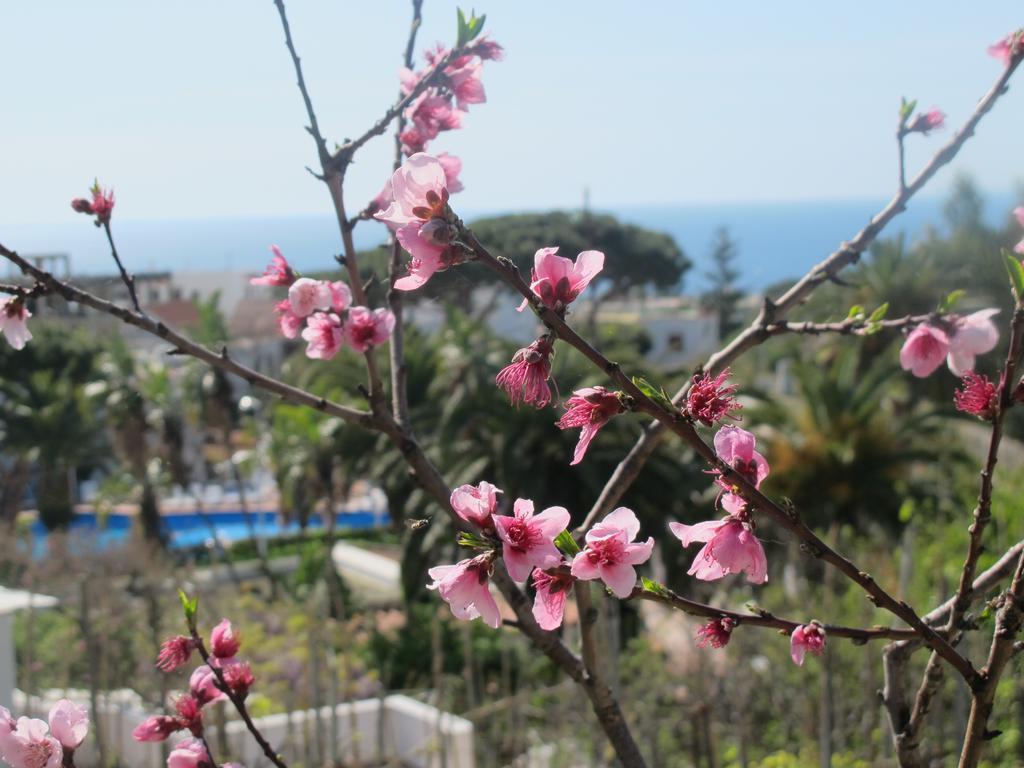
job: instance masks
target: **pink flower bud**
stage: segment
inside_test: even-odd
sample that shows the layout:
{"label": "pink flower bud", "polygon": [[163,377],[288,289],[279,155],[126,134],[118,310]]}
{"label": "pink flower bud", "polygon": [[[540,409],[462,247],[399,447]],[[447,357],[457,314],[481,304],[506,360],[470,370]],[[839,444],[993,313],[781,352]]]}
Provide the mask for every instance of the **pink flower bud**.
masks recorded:
{"label": "pink flower bud", "polygon": [[233,694],[244,700],[248,694],[251,687],[255,681],[255,677],[248,662],[241,662],[225,667],[223,672],[226,684]]}
{"label": "pink flower bud", "polygon": [[241,641],[239,636],[228,619],[224,619],[212,629],[210,640],[211,652],[217,659],[227,659],[235,656],[240,649]]}
{"label": "pink flower bud", "polygon": [[92,215],[93,211],[91,203],[87,200],[83,198],[74,198],[71,203],[71,207],[77,212]]}
{"label": "pink flower bud", "polygon": [[88,733],[90,721],[87,707],[77,705],[66,699],[61,699],[50,710],[48,718],[51,733],[61,744],[64,749],[73,750],[80,746]]}
{"label": "pink flower bud", "polygon": [[145,742],[160,742],[166,740],[170,735],[183,729],[183,727],[177,719],[169,716],[155,716],[147,719],[133,730],[132,736],[136,741]]}

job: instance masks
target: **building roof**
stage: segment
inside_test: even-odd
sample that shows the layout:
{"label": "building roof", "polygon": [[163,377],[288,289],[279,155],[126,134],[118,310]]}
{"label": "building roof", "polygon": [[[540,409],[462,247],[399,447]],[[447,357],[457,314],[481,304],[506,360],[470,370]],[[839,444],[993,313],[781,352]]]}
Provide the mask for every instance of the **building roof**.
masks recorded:
{"label": "building roof", "polygon": [[29,608],[46,608],[55,606],[58,602],[56,597],[19,590],[0,587],[0,615],[5,615]]}

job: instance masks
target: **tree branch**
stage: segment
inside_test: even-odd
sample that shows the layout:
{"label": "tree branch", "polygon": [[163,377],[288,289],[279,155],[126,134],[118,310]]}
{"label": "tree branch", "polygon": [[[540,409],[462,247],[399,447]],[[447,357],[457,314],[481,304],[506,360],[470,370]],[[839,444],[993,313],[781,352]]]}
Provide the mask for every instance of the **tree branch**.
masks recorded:
{"label": "tree branch", "polygon": [[308,407],[355,424],[370,428],[380,428],[372,414],[335,403],[259,373],[233,360],[225,347],[217,352],[194,342],[165,325],[146,316],[120,307],[60,280],[50,273],[35,266],[16,253],[0,244],[0,254],[21,269],[23,273],[33,278],[49,292],[58,294],[68,301],[78,303],[109,315],[169,342],[178,353],[188,355],[243,379],[255,387],[277,395],[287,402]]}
{"label": "tree branch", "polygon": [[[974,111],[960,129],[929,161],[910,184],[900,189],[887,205],[873,217],[865,227],[826,259],[815,266],[774,302],[766,297],[760,315],[727,345],[709,357],[699,370],[717,374],[742,354],[762,343],[770,337],[764,330],[769,324],[780,322],[791,311],[804,302],[819,285],[833,278],[844,268],[858,261],[861,255],[876,239],[891,220],[904,211],[909,200],[928,183],[937,172],[955,158],[964,144],[973,134],[978,124],[1007,89],[1007,84],[1022,59],[1016,57],[979,102]],[[612,474],[587,517],[588,524],[611,511],[637,477],[666,431],[666,425],[653,421],[645,427],[640,437]],[[690,385],[688,381],[674,396],[673,402],[680,404],[685,400]]]}
{"label": "tree branch", "polygon": [[668,411],[641,391],[617,364],[606,358],[572,329],[560,314],[542,304],[510,260],[493,256],[476,238],[471,231],[463,226],[459,240],[484,264],[524,297],[544,324],[560,338],[578,351],[604,373],[633,400],[635,410],[652,416],[666,428],[681,437],[713,470],[717,470],[729,484],[737,487],[741,495],[750,505],[771,517],[777,524],[797,537],[809,553],[834,567],[849,579],[863,588],[876,606],[892,613],[913,628],[927,645],[941,655],[973,686],[977,674],[972,664],[931,627],[927,626],[908,604],[893,597],[870,576],[829,546],[791,512],[784,509],[757,489],[745,478],[719,459],[712,448],[704,442],[692,424],[677,410]]}

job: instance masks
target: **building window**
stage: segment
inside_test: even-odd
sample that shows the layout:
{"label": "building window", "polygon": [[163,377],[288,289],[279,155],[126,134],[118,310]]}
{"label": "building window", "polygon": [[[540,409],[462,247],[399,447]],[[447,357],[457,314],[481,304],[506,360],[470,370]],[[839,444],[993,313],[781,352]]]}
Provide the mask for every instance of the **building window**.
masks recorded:
{"label": "building window", "polygon": [[671,334],[667,340],[667,346],[670,351],[680,353],[684,351],[685,344],[684,343],[684,336],[681,334]]}

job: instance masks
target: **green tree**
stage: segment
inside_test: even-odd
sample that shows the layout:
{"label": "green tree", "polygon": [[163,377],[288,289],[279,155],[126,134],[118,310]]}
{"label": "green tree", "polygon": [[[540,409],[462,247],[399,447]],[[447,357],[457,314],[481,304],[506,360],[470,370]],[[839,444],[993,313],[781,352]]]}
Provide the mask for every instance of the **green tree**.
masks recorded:
{"label": "green tree", "polygon": [[719,338],[725,338],[731,335],[739,326],[736,316],[738,304],[744,293],[736,286],[736,281],[740,274],[734,263],[738,255],[738,249],[727,228],[722,227],[716,230],[711,252],[712,268],[703,273],[712,286],[700,296],[702,307],[717,314],[719,321]]}

